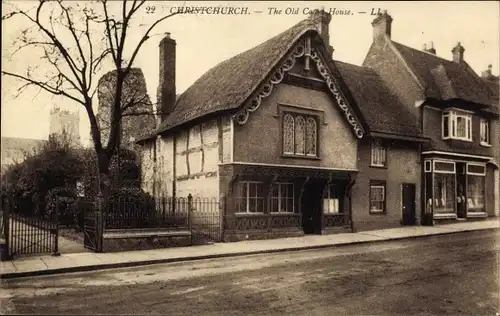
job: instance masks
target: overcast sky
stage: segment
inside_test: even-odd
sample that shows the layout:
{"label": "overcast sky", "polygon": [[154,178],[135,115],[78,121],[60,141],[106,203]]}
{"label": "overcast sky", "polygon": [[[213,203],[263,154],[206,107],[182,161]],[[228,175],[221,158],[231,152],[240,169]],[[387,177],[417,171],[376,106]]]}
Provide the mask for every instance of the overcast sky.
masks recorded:
{"label": "overcast sky", "polygon": [[[494,74],[499,74],[500,52],[500,6],[497,1],[389,2],[227,2],[196,2],[186,1],[187,6],[212,6],[216,5],[237,7],[248,6],[249,15],[177,15],[159,25],[155,33],[170,32],[177,43],[177,93],[181,93],[206,71],[227,58],[253,47],[290,27],[306,17],[303,13],[305,8],[317,8],[351,10],[354,15],[334,15],[330,25],[330,44],[335,48],[334,59],[358,65],[362,63],[372,40],[371,9],[386,9],[393,18],[392,39],[408,46],[421,49],[423,44],[433,41],[438,56],[451,60],[451,49],[459,40],[465,49],[464,58],[478,74],[492,64]],[[2,90],[1,136],[47,139],[49,129],[49,112],[56,102],[61,107],[80,112],[80,130],[82,139],[88,143],[89,133],[87,114],[81,107],[59,99],[55,100],[43,93],[36,94],[34,90],[28,90],[16,99],[12,98],[17,84],[12,81],[3,81]],[[142,68],[145,75],[149,94],[154,101],[158,84],[158,46],[161,36],[153,36],[143,48],[135,66]],[[9,60],[5,49],[22,29],[22,25],[10,22],[2,22],[2,63],[12,71],[25,73],[27,64],[39,57],[27,54],[15,62]],[[152,1],[147,5],[156,7],[154,15],[141,13],[141,18],[144,22],[169,12],[170,7],[183,4],[183,2]],[[283,10],[283,14],[269,15],[269,7],[275,7]],[[299,14],[284,15],[286,7],[298,9]],[[16,4],[30,5],[34,2],[15,0]]]}

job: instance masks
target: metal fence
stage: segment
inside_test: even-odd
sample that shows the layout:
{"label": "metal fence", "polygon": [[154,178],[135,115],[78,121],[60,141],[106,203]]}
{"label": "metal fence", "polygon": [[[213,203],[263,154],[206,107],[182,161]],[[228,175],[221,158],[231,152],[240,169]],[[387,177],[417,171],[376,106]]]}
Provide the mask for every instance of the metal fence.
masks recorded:
{"label": "metal fence", "polygon": [[33,211],[23,209],[11,199],[6,199],[1,202],[2,212],[2,227],[3,233],[7,247],[8,258],[12,258],[24,255],[43,253],[49,253],[58,254],[59,249],[58,240],[58,223],[57,212],[51,216],[40,216]]}
{"label": "metal fence", "polygon": [[121,198],[109,204],[104,213],[104,225],[105,229],[135,229],[158,228],[175,228],[179,227],[188,228],[189,224],[189,198],[161,198],[154,202],[132,200],[125,198]]}

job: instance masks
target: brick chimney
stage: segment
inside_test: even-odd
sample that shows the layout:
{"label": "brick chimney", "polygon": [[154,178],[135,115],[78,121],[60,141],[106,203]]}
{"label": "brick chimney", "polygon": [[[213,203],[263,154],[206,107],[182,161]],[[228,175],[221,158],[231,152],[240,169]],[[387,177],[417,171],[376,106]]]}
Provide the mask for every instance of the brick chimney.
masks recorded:
{"label": "brick chimney", "polygon": [[492,74],[492,65],[490,65],[492,64],[488,65],[488,69],[484,71],[482,71],[481,76],[484,79],[490,79],[494,77]]}
{"label": "brick chimney", "polygon": [[314,22],[315,26],[323,40],[328,50],[329,55],[331,56],[334,50],[332,46],[330,45],[329,26],[332,17],[330,13],[326,12],[323,8],[320,10],[315,10],[310,13],[309,19]]}
{"label": "brick chimney", "polygon": [[391,37],[391,25],[393,20],[391,16],[387,13],[387,10],[384,10],[383,13],[373,20],[372,24],[373,28],[373,41],[378,41],[382,39],[386,36],[390,39]]}
{"label": "brick chimney", "polygon": [[157,93],[157,110],[161,121],[163,121],[168,114],[172,111],[175,105],[176,99],[176,41],[170,37],[170,33],[165,33],[165,37],[161,41],[159,45],[159,85]]}
{"label": "brick chimney", "polygon": [[460,42],[458,42],[456,46],[451,51],[453,55],[453,61],[460,64],[461,63],[465,60],[463,58],[465,49],[462,47]]}

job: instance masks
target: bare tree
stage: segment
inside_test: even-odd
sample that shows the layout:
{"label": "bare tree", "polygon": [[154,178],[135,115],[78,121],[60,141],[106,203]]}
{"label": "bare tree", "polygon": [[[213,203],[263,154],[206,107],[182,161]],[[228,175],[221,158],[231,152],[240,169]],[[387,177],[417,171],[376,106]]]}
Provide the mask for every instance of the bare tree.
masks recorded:
{"label": "bare tree", "polygon": [[[148,15],[148,21],[137,43],[132,43],[129,33],[134,21],[149,8],[145,0],[117,1],[102,0],[93,2],[55,1],[41,0],[30,10],[21,9],[13,2],[13,7],[2,16],[2,23],[13,23],[14,19],[22,19],[18,23],[23,23],[24,28],[15,42],[15,54],[27,50],[41,52],[42,67],[26,66],[26,73],[16,73],[2,70],[2,74],[21,80],[23,84],[19,89],[19,94],[30,86],[57,96],[61,96],[69,101],[79,104],[85,108],[90,123],[91,135],[98,163],[99,185],[101,197],[105,198],[109,193],[109,183],[110,161],[119,143],[121,117],[130,114],[135,105],[143,103],[142,99],[131,98],[122,96],[127,76],[130,72],[144,43],[150,39],[155,28],[163,21],[176,14]],[[115,76],[113,98],[110,108],[109,136],[104,144],[93,104],[98,88],[96,77],[105,61],[111,63]]]}

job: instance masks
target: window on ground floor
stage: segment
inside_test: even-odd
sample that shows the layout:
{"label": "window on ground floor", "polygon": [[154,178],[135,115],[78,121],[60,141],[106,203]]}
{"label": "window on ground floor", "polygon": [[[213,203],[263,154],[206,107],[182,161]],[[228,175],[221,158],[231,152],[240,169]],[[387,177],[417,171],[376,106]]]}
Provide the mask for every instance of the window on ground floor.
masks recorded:
{"label": "window on ground floor", "polygon": [[434,173],[434,214],[444,214],[455,213],[455,173]]}
{"label": "window on ground floor", "polygon": [[386,186],[385,182],[381,181],[370,181],[370,207],[369,211],[371,214],[386,213]]}
{"label": "window on ground floor", "polygon": [[238,212],[243,213],[264,213],[264,203],[265,199],[264,190],[264,186],[262,182],[250,181],[244,182],[238,182],[237,201],[237,208]]}
{"label": "window on ground floor", "polygon": [[340,204],[340,195],[338,186],[334,185],[335,184],[331,184],[329,185],[328,185],[325,191],[323,203],[324,214],[339,214],[343,213],[343,211]]}
{"label": "window on ground floor", "polygon": [[294,187],[293,183],[273,183],[271,187],[270,204],[270,211],[274,213],[294,213]]}
{"label": "window on ground floor", "polygon": [[484,165],[468,164],[467,167],[467,208],[468,212],[485,212],[485,179],[486,171]]}

